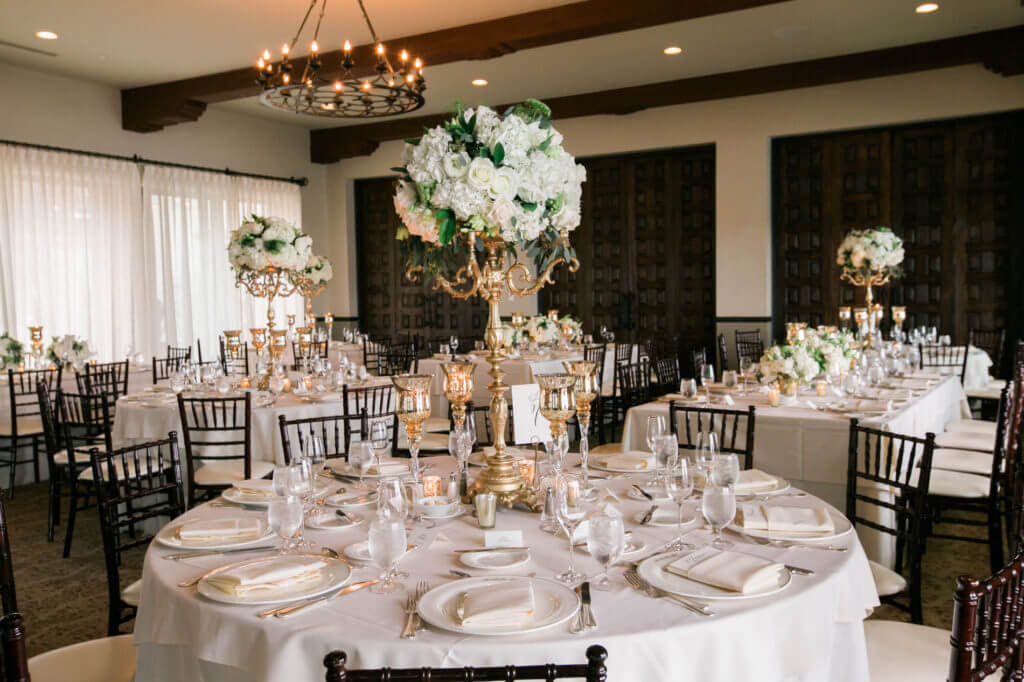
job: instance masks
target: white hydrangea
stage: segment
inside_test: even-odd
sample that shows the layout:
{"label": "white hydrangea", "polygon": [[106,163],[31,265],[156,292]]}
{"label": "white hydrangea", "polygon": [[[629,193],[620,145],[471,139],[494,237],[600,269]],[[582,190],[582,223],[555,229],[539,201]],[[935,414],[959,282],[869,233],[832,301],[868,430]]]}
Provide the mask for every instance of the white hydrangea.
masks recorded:
{"label": "white hydrangea", "polygon": [[887,227],[877,227],[872,229],[851,231],[841,243],[837,251],[837,264],[849,271],[880,273],[897,268],[902,262],[905,256],[903,241]]}

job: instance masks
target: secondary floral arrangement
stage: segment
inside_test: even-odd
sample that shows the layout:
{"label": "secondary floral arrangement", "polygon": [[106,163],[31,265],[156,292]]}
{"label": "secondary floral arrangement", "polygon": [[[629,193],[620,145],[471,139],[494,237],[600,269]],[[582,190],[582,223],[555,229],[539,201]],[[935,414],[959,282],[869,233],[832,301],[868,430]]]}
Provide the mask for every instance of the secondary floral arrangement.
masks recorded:
{"label": "secondary floral arrangement", "polygon": [[869,229],[850,231],[838,248],[836,263],[843,269],[843,275],[848,278],[878,276],[898,277],[902,275],[901,265],[904,259],[903,241],[889,227],[877,227]]}
{"label": "secondary floral arrangement", "polygon": [[821,374],[838,374],[849,370],[852,362],[857,353],[854,336],[851,332],[844,330],[832,332],[820,332],[816,330],[808,329],[801,345],[805,346],[810,355],[819,364]]}
{"label": "secondary floral arrangement", "polygon": [[522,324],[514,328],[512,343],[517,346],[534,342],[540,345],[555,344],[563,340],[567,342],[582,337],[582,324],[577,318],[567,315],[557,320],[553,320],[545,315],[526,318]]}
{"label": "secondary floral arrangement", "polygon": [[0,336],[0,368],[12,366],[17,366],[22,360],[22,344],[11,336],[6,332]]}
{"label": "secondary floral arrangement", "polygon": [[778,381],[783,388],[790,387],[794,392],[797,384],[809,384],[821,371],[821,366],[812,354],[806,343],[787,345],[777,345],[766,349],[759,362],[759,377],[763,380],[769,382]]}
{"label": "secondary floral arrangement", "polygon": [[249,270],[261,270],[271,267],[284,271],[299,271],[306,268],[312,254],[311,250],[312,242],[310,237],[283,218],[253,216],[232,232],[228,247],[228,255],[230,264],[237,273]]}
{"label": "secondary floral arrangement", "polygon": [[549,107],[536,100],[529,100],[500,114],[485,106],[463,110],[443,125],[427,131],[421,138],[407,140],[403,155],[403,166],[392,169],[400,173],[394,198],[395,209],[403,223],[397,234],[408,267],[422,267],[429,278],[451,275],[466,262],[467,242],[456,235],[474,233],[490,239],[503,241],[510,260],[518,256],[521,251],[533,259],[540,272],[555,258],[568,259],[575,256],[566,236],[579,225],[581,193],[586,170],[562,147],[562,135],[551,126]]}
{"label": "secondary floral arrangement", "polygon": [[88,342],[73,335],[68,334],[62,337],[53,337],[51,343],[46,350],[46,356],[49,362],[57,366],[79,370],[83,369],[87,361],[95,355],[89,348]]}
{"label": "secondary floral arrangement", "polygon": [[581,341],[582,337],[582,321],[570,315],[566,315],[559,320],[558,324],[563,340],[568,343]]}
{"label": "secondary floral arrangement", "polygon": [[301,272],[302,276],[314,285],[321,284],[325,284],[333,278],[333,271],[331,263],[326,257],[316,256],[315,255],[310,257],[305,268]]}

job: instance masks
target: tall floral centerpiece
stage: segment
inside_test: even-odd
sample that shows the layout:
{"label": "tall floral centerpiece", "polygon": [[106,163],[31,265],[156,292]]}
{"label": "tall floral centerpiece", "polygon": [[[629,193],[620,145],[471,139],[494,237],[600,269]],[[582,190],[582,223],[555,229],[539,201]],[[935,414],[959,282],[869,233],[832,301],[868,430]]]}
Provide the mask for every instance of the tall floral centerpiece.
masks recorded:
{"label": "tall floral centerpiece", "polygon": [[866,306],[868,313],[868,334],[864,344],[869,347],[873,339],[877,321],[873,311],[873,287],[887,284],[891,279],[900,277],[902,273],[901,265],[904,258],[903,240],[893,233],[890,228],[881,226],[863,230],[854,230],[846,235],[837,252],[837,263],[842,269],[841,278],[856,286],[865,287]]}
{"label": "tall floral centerpiece", "polygon": [[[312,239],[283,218],[252,216],[231,234],[228,249],[228,258],[236,276],[236,286],[242,286],[254,297],[267,299],[267,334],[273,334],[274,326],[273,299],[290,296],[296,291],[295,275],[306,268],[311,257]],[[260,389],[267,389],[272,368],[268,367],[268,372],[260,379]]]}
{"label": "tall floral centerpiece", "polygon": [[23,346],[19,341],[11,337],[7,331],[0,336],[0,369],[5,369],[8,367],[17,367],[22,361],[22,354]]}
{"label": "tall floral centerpiece", "polygon": [[[552,280],[551,273],[562,262],[575,272],[579,265],[568,238],[580,221],[580,203],[585,170],[562,146],[562,136],[552,127],[549,108],[539,101],[529,100],[500,114],[485,106],[461,111],[443,125],[427,131],[421,138],[407,140],[393,204],[403,223],[397,234],[411,281],[422,274],[438,288],[457,298],[481,297],[489,303],[489,317],[485,337],[490,368],[490,412],[495,434],[494,451],[476,489],[494,493],[505,506],[528,498],[529,494],[514,460],[505,450],[504,435],[508,412],[501,364],[507,355],[498,304],[509,295],[531,296]],[[536,267],[535,276],[519,258],[530,257]]]}
{"label": "tall floral centerpiece", "polygon": [[73,335],[68,334],[62,337],[53,337],[51,342],[46,351],[46,356],[50,363],[65,369],[73,368],[81,371],[85,366],[86,362],[95,355],[90,348],[88,342]]}

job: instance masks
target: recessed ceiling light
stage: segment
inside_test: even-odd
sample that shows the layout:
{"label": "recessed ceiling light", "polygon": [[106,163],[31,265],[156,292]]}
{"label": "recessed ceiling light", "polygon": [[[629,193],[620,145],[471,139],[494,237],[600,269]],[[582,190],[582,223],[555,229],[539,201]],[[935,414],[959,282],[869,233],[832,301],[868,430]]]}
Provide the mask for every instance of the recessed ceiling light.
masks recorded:
{"label": "recessed ceiling light", "polygon": [[471,84],[478,87],[482,87],[488,85],[488,80],[481,78],[473,79]]}
{"label": "recessed ceiling light", "polygon": [[917,14],[924,14],[933,12],[939,10],[939,5],[933,2],[929,2],[918,5],[915,10]]}
{"label": "recessed ceiling light", "polygon": [[58,36],[55,32],[47,30],[41,30],[35,33],[37,38],[48,40],[54,40],[58,38]]}
{"label": "recessed ceiling light", "polygon": [[677,46],[669,46],[664,49],[664,53],[667,55],[677,55],[682,52],[682,48]]}

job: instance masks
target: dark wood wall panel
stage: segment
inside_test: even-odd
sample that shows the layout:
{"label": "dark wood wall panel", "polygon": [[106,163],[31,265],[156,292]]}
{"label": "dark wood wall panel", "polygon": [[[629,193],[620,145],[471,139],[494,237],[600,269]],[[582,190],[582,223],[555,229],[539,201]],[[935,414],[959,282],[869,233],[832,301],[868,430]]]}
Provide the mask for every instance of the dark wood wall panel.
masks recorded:
{"label": "dark wood wall panel", "polygon": [[1021,331],[1021,268],[1013,266],[1024,254],[1024,111],[995,115],[873,130],[805,136],[775,140],[773,148],[775,335],[780,338],[786,321],[803,321],[813,325],[836,323],[838,305],[863,305],[863,291],[840,282],[834,255],[839,243],[850,229],[889,225],[905,240],[904,278],[877,291],[876,298],[886,305],[906,305],[908,326],[934,326],[963,344],[971,328],[1007,328],[1009,337],[1016,338]]}

